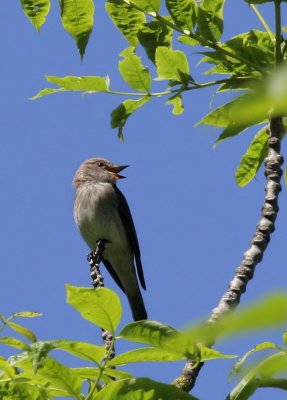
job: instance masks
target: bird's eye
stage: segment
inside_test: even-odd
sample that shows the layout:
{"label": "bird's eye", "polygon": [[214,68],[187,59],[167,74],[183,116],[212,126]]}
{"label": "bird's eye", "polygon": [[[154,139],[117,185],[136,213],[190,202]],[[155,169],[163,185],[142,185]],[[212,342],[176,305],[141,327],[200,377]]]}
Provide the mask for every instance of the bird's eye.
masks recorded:
{"label": "bird's eye", "polygon": [[97,162],[97,164],[99,167],[103,167],[104,165],[104,163],[102,162]]}

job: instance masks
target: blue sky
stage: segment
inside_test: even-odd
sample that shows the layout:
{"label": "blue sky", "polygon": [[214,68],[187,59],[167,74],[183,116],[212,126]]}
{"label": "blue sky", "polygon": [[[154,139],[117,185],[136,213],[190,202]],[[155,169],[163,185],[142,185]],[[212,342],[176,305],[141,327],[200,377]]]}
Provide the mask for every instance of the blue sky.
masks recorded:
{"label": "blue sky", "polygon": [[[106,16],[103,4],[97,4],[95,27],[82,64],[72,39],[62,28],[57,3],[53,6],[47,21],[39,35],[21,11],[20,2],[10,1],[2,5],[0,29],[2,39],[0,113],[0,127],[2,134],[0,150],[1,210],[1,250],[0,312],[8,316],[15,311],[34,310],[43,312],[43,317],[28,323],[41,339],[64,338],[100,343],[99,332],[65,303],[65,283],[81,286],[90,286],[89,270],[86,258],[88,251],[75,226],[72,215],[74,191],[71,182],[75,171],[83,160],[99,155],[120,164],[130,164],[125,174],[129,178],[118,183],[130,205],[140,242],[147,289],[143,294],[149,317],[180,328],[207,316],[223,294],[250,241],[259,217],[264,193],[264,178],[262,172],[245,190],[236,186],[233,173],[254,133],[254,129],[213,149],[212,145],[220,131],[208,126],[193,127],[207,111],[215,89],[184,95],[185,113],[178,117],[173,116],[164,99],[158,99],[146,105],[127,122],[124,144],[119,141],[115,130],[110,129],[110,113],[124,98],[114,96],[100,95],[56,94],[33,102],[27,99],[46,86],[44,75],[110,75],[113,90],[127,90],[117,71],[118,53],[128,45]],[[270,245],[243,299],[242,305],[277,289],[286,289],[286,258],[285,254],[287,209],[285,187],[280,196],[280,213]],[[194,394],[202,399],[223,400],[234,384],[227,384],[228,373],[233,361],[214,361],[207,364],[201,372]],[[261,25],[244,1],[227,1],[225,13],[226,19],[225,38]],[[137,375],[169,382],[180,373],[183,363],[139,365],[130,368]],[[228,353],[240,355],[262,340],[275,340],[281,345],[281,332],[265,332],[251,337],[218,344],[217,348]],[[132,320],[126,299],[105,272],[105,284],[120,293],[124,308],[122,326]],[[283,399],[284,393],[267,389],[252,398],[264,400],[276,395],[276,399]],[[193,75],[201,77],[194,67],[197,57],[190,46],[187,50]],[[264,7],[266,19],[271,20],[273,9]],[[223,99],[218,96],[213,99],[213,107],[219,105]],[[126,350],[126,344],[119,343],[118,350]]]}

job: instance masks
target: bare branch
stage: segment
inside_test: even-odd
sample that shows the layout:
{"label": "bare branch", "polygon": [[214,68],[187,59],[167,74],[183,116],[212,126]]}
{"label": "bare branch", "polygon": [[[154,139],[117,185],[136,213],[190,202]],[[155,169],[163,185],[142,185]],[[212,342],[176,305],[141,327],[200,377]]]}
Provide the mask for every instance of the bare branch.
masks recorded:
{"label": "bare branch", "polygon": [[[282,189],[280,182],[282,174],[281,166],[283,162],[283,156],[280,154],[281,138],[285,130],[282,117],[272,117],[269,126],[268,155],[264,161],[266,181],[265,188],[265,196],[262,208],[262,213],[252,240],[249,249],[244,253],[242,261],[236,270],[234,277],[230,283],[228,288],[220,300],[217,307],[213,309],[212,313],[207,321],[207,324],[214,324],[225,315],[235,309],[239,303],[242,295],[246,290],[247,284],[253,277],[255,270],[257,264],[262,261],[264,253],[270,240],[271,233],[275,230],[275,221],[279,210],[278,205],[278,195]],[[173,384],[185,391],[189,392],[193,387],[199,372],[203,365],[203,362],[196,366],[191,359],[186,364],[182,372],[181,376],[174,380]],[[215,343],[207,343],[211,346]]]}

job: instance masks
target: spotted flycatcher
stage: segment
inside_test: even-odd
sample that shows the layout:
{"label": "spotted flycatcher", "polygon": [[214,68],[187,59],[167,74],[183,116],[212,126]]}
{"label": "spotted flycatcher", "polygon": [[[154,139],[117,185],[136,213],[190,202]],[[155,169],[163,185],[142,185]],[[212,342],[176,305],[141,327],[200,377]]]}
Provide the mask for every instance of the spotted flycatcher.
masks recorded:
{"label": "spotted flycatcher", "polygon": [[[147,315],[137,279],[137,275],[142,287],[146,289],[142,266],[138,239],[128,204],[124,196],[116,185],[116,181],[124,177],[118,173],[128,166],[118,166],[102,158],[92,158],[87,160],[80,166],[75,175],[73,182],[76,189],[76,193],[74,207],[74,216],[77,225],[83,238],[92,251],[95,249],[98,241],[102,240],[106,241],[105,248],[102,257],[105,266],[115,281],[127,296],[132,312],[134,320],[142,320],[147,319]],[[136,274],[135,263],[137,268],[137,274]]]}

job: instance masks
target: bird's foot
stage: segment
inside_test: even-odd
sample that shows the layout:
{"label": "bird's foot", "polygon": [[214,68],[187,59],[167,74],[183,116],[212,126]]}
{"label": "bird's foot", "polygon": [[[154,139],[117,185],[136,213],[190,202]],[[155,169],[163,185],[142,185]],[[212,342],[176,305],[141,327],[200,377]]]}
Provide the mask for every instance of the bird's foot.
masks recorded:
{"label": "bird's foot", "polygon": [[102,257],[105,247],[105,243],[108,241],[106,240],[101,239],[97,241],[96,249],[91,252],[87,257],[88,262],[89,262],[92,280],[92,283],[95,288],[104,286],[104,282],[103,284],[104,279],[102,275],[101,274],[99,266],[101,261],[102,261]]}

